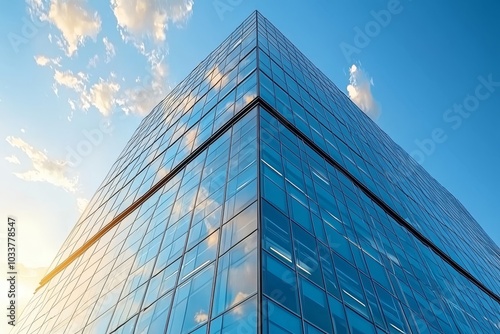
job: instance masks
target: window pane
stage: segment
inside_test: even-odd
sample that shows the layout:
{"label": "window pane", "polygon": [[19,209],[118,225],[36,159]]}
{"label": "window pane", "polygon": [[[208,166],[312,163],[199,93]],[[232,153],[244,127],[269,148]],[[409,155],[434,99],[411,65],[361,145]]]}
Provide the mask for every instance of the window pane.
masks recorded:
{"label": "window pane", "polygon": [[339,285],[338,285],[334,269],[334,266],[331,257],[330,250],[325,246],[318,242],[318,248],[321,262],[321,266],[326,290],[328,292],[340,299],[341,298]]}
{"label": "window pane", "polygon": [[362,287],[359,278],[357,270],[349,264],[338,255],[334,254],[334,263],[339,281],[342,291],[343,298],[345,303],[367,316],[368,316],[367,306]]}
{"label": "window pane", "polygon": [[319,327],[328,332],[332,332],[330,317],[325,317],[325,314],[328,314],[328,308],[326,296],[323,290],[320,289],[305,279],[299,276],[301,301],[302,303],[302,311],[304,318]]}
{"label": "window pane", "polygon": [[310,279],[322,287],[323,283],[316,246],[316,242],[313,236],[309,234],[297,225],[293,224],[292,226],[293,232],[294,247],[297,271],[306,277]]}
{"label": "window pane", "polygon": [[333,325],[334,333],[348,333],[347,329],[347,325],[344,311],[344,307],[342,303],[336,299],[330,296],[328,296],[328,300],[332,319],[333,319]]}
{"label": "window pane", "polygon": [[266,334],[295,334],[302,333],[302,328],[300,319],[277,304],[266,298],[263,298],[263,332]]}
{"label": "window pane", "polygon": [[181,271],[181,281],[194,274],[203,267],[215,259],[218,245],[218,240],[219,234],[217,230],[196,246],[191,250],[185,254]]}
{"label": "window pane", "polygon": [[271,203],[280,209],[284,212],[287,212],[287,198],[286,194],[283,189],[282,189],[267,177],[262,177],[263,187],[263,197]]}
{"label": "window pane", "polygon": [[364,290],[368,300],[373,319],[377,325],[383,328],[386,328],[380,308],[378,304],[377,298],[375,294],[371,280],[365,275],[361,274],[360,276],[363,284]]}
{"label": "window pane", "polygon": [[399,303],[392,295],[382,288],[375,283],[375,289],[379,298],[380,303],[386,320],[390,328],[395,329],[400,332],[408,332],[405,324],[404,318],[401,313]]}
{"label": "window pane", "polygon": [[263,252],[263,292],[268,296],[277,302],[298,314],[297,285],[296,276],[295,272],[265,252]]}
{"label": "window pane", "polygon": [[220,252],[223,253],[254,231],[257,227],[257,204],[256,202],[250,206],[243,211],[223,226],[222,232],[221,243],[221,247]]}
{"label": "window pane", "polygon": [[293,261],[292,254],[292,244],[290,238],[290,223],[287,217],[265,201],[262,201],[262,224],[263,248],[269,251],[275,255],[281,260],[290,265]]}
{"label": "window pane", "polygon": [[255,295],[254,297],[237,306],[218,318],[212,321],[210,330],[210,334],[228,334],[251,333],[257,333],[257,299]]}
{"label": "window pane", "polygon": [[186,333],[208,320],[208,315],[210,303],[213,280],[215,266],[211,265],[190,279],[185,283],[177,288],[167,331],[167,334],[175,334]]}
{"label": "window pane", "polygon": [[220,258],[218,268],[217,278],[214,296],[213,316],[216,316],[228,309],[239,303],[256,292],[257,288],[257,232],[250,236],[241,242],[226,254]]}
{"label": "window pane", "polygon": [[350,333],[353,334],[375,334],[375,329],[374,331],[373,325],[364,318],[355,312],[348,308],[346,308],[346,311],[349,324]]}
{"label": "window pane", "polygon": [[172,298],[172,293],[166,295],[159,300],[144,311],[140,315],[135,332],[140,334],[145,333],[163,333],[166,325],[166,320],[170,306]]}
{"label": "window pane", "polygon": [[[193,223],[193,225],[191,228],[187,247],[190,248],[210,234],[212,233],[220,226],[222,210],[220,206],[218,208],[207,216],[202,218],[198,221]],[[212,203],[208,200],[201,203],[197,208],[197,209],[204,204],[209,205]]]}

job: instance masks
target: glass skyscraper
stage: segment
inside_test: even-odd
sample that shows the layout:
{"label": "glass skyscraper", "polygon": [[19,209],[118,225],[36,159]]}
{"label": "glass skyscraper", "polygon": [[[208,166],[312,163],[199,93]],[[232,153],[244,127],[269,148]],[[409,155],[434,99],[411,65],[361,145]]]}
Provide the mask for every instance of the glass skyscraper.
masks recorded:
{"label": "glass skyscraper", "polygon": [[256,11],[159,103],[141,123],[69,235],[16,326],[13,333],[310,333],[500,333],[500,251],[464,207],[361,111],[265,18]]}

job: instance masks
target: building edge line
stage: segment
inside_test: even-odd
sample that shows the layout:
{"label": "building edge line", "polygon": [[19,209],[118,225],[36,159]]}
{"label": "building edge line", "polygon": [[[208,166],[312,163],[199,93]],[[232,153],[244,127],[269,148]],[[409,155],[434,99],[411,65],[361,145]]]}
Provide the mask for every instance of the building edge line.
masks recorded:
{"label": "building edge line", "polygon": [[310,139],[303,134],[289,121],[281,114],[275,110],[272,106],[259,96],[259,102],[273,117],[277,118],[280,122],[301,139],[305,141],[306,143],[331,164],[337,168],[367,195],[371,199],[378,205],[382,207],[396,222],[405,228],[420,241],[431,249],[435,253],[467,279],[473,283],[500,304],[500,297],[486,286],[479,280],[454,260],[414,227],[410,224],[400,215],[373,192],[353,175],[343,166],[336,161],[326,152],[322,149]]}
{"label": "building edge line", "polygon": [[81,246],[73,252],[63,261],[43,277],[39,283],[39,286],[35,289],[35,293],[49,282],[53,278],[67,267],[93,245],[103,236],[151,197],[160,189],[174,177],[193,160],[241,119],[258,105],[261,98],[257,97],[246,105],[234,116],[225,124],[213,134],[203,143],[191,153],[158,182],[154,185],[144,194],[102,228]]}

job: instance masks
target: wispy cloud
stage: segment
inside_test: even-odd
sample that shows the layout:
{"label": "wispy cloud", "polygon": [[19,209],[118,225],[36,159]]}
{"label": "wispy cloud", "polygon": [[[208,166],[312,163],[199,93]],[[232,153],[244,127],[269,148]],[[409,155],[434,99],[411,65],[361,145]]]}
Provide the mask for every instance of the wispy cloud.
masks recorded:
{"label": "wispy cloud", "polygon": [[377,101],[375,100],[371,91],[371,86],[373,86],[373,79],[369,77],[367,73],[362,69],[353,64],[349,70],[349,81],[350,83],[347,87],[347,89],[349,96],[354,103],[373,120],[376,120],[380,117],[381,111]]}
{"label": "wispy cloud", "polygon": [[123,111],[143,116],[147,115],[151,110],[167,93],[170,89],[167,78],[168,74],[168,68],[164,60],[163,56],[156,52],[152,52],[148,57],[148,61],[150,68],[149,74],[145,77],[137,81],[137,86],[125,90],[119,102]]}
{"label": "wispy cloud", "polygon": [[227,76],[223,76],[223,74],[219,68],[218,64],[217,66],[216,64],[212,70],[207,72],[208,76],[209,74],[208,80],[210,84],[211,87],[213,87],[217,84],[218,84],[221,79],[222,79],[221,86],[224,86],[227,82]]}
{"label": "wispy cloud", "polygon": [[79,72],[75,74],[70,70],[64,71],[60,71],[55,68],[54,75],[55,84],[54,89],[57,95],[57,85],[65,86],[77,92],[82,92],[85,87],[84,81],[87,81],[87,76],[83,72]]}
{"label": "wispy cloud", "polygon": [[81,215],[83,213],[87,206],[89,202],[86,198],[77,198],[77,205],[78,211]]}
{"label": "wispy cloud", "polygon": [[111,5],[121,33],[124,40],[131,40],[137,43],[145,36],[151,37],[155,43],[163,43],[166,39],[166,32],[169,21],[173,23],[182,23],[190,16],[193,8],[194,0],[175,0],[167,1],[145,0],[111,0]]}
{"label": "wispy cloud", "polygon": [[[231,304],[231,306],[233,306],[241,302],[247,298],[250,295],[242,292],[238,292],[234,298]],[[241,316],[244,314],[244,311],[241,305],[233,309],[233,312],[238,315]]]}
{"label": "wispy cloud", "polygon": [[208,314],[206,313],[202,310],[199,311],[194,314],[194,319],[196,323],[202,323],[207,321],[208,319]]}
{"label": "wispy cloud", "polygon": [[105,44],[106,58],[106,63],[109,63],[116,53],[114,45],[111,43],[107,37],[104,37],[103,40],[104,46]]}
{"label": "wispy cloud", "polygon": [[72,111],[76,110],[77,107],[87,112],[93,105],[103,116],[108,117],[114,111],[112,109],[123,102],[117,97],[120,90],[120,84],[117,83],[115,75],[112,72],[107,80],[100,77],[98,82],[88,87],[88,75],[82,72],[74,73],[70,70],[64,71],[60,71],[56,69],[54,73],[54,79],[55,81],[53,89],[57,96],[59,86],[64,86],[79,94],[79,98],[68,98],[69,105]]}
{"label": "wispy cloud", "polygon": [[111,0],[111,5],[118,24],[118,28],[124,41],[133,43],[140,53],[146,57],[148,64],[148,75],[137,80],[137,86],[124,90],[119,102],[123,111],[143,116],[147,114],[170,90],[168,83],[168,68],[164,58],[169,24],[184,24],[191,15],[193,10],[194,0],[175,0],[167,1],[145,0]]}
{"label": "wispy cloud", "polygon": [[32,167],[34,169],[21,173],[15,173],[13,174],[22,180],[36,182],[45,182],[61,188],[69,192],[74,192],[77,190],[78,182],[78,178],[71,178],[67,175],[68,173],[67,162],[63,161],[55,160],[50,159],[44,152],[36,149],[22,139],[21,138],[9,136],[6,139],[11,146],[19,149],[24,152],[31,161]]}
{"label": "wispy cloud", "polygon": [[77,51],[79,46],[84,44],[86,39],[91,38],[95,40],[101,28],[101,19],[97,12],[93,12],[88,8],[85,0],[51,0],[49,5],[48,1],[39,0],[33,1],[29,1],[29,10],[36,15],[43,21],[48,21],[58,28],[62,35],[62,39],[59,39],[60,45],[65,52],[67,56],[71,56]]}
{"label": "wispy cloud", "polygon": [[87,66],[89,68],[96,68],[97,66],[97,64],[99,60],[99,56],[96,54],[91,58],[89,60]]}
{"label": "wispy cloud", "polygon": [[[103,79],[101,72],[96,76],[94,72],[99,66],[111,63],[117,55],[116,40],[111,40],[109,36],[102,36],[105,54],[92,53],[86,65],[85,73],[77,69],[61,65],[61,57],[52,59],[42,55],[34,57],[38,66],[50,66],[53,70],[54,81],[53,90],[58,97],[60,87],[66,87],[76,93],[67,97],[71,114],[67,119],[72,120],[73,112],[79,109],[85,111],[95,107],[102,115],[107,116],[120,109],[127,114],[146,115],[171,89],[168,78],[169,72],[165,57],[168,52],[167,33],[170,25],[183,25],[193,13],[194,0],[170,0],[166,1],[148,0],[110,0],[111,9],[117,21],[117,30],[121,33],[123,43],[131,43],[146,60],[145,75],[140,75],[133,81],[124,77],[119,82],[112,73],[108,79]],[[27,0],[30,13],[42,21],[50,22],[59,30],[60,34],[49,34],[49,40],[59,45],[69,58],[83,46],[88,39],[96,40],[101,30],[101,14],[88,7],[88,0]]]}
{"label": "wispy cloud", "polygon": [[61,59],[60,57],[56,58],[49,58],[45,56],[41,55],[38,55],[34,57],[36,64],[40,66],[54,65],[58,67],[61,67],[60,63]]}
{"label": "wispy cloud", "polygon": [[117,94],[121,86],[112,79],[105,80],[100,78],[98,83],[94,84],[89,91],[82,92],[81,98],[82,104],[82,108],[86,110],[92,105],[103,115],[107,117],[112,113],[113,108],[118,102],[117,98]]}
{"label": "wispy cloud", "polygon": [[19,165],[20,163],[19,159],[14,155],[12,155],[4,158],[10,163]]}

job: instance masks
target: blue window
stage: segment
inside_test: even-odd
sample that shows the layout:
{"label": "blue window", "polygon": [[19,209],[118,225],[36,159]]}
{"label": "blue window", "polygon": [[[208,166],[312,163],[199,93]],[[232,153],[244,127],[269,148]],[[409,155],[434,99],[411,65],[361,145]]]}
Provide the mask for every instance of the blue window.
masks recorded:
{"label": "blue window", "polygon": [[263,333],[268,334],[295,334],[302,333],[302,327],[301,322],[299,318],[272,301],[264,297],[263,300],[263,314],[262,318],[263,326]]}
{"label": "blue window", "polygon": [[358,271],[346,261],[339,256],[333,253],[335,267],[342,292],[343,298],[346,304],[352,307],[356,310],[365,315],[368,316],[367,303],[363,292],[363,288],[359,279]]}
{"label": "blue window", "polygon": [[297,281],[295,272],[276,259],[265,252],[262,253],[263,269],[262,267],[263,275],[263,291],[267,296],[294,312],[298,313]]}
{"label": "blue window", "polygon": [[[378,262],[376,261],[371,257],[365,254],[365,259],[369,269],[370,273],[374,280],[375,280],[380,284],[386,288],[387,290],[392,291],[392,287],[391,286],[385,270],[383,266]],[[420,276],[423,277],[425,276]]]}
{"label": "blue window", "polygon": [[257,172],[256,163],[254,163],[229,182],[227,188],[227,195],[228,199],[225,206],[224,219],[226,221],[230,219],[255,200],[257,195],[257,183],[256,178]]}
{"label": "blue window", "polygon": [[383,311],[384,316],[389,328],[394,328],[400,332],[407,332],[407,329],[401,313],[401,309],[397,300],[389,293],[384,289],[376,284],[375,285],[375,289],[379,298],[380,303]]}
{"label": "blue window", "polygon": [[314,214],[311,215],[314,228],[314,232],[316,237],[319,241],[321,241],[326,244],[327,244],[326,234],[325,233],[323,224],[324,224],[321,218]]}
{"label": "blue window", "polygon": [[179,281],[183,281],[187,278],[193,275],[215,259],[218,247],[219,231],[217,230],[211,234],[200,243],[184,255],[183,264],[181,270],[180,277]]}
{"label": "blue window", "polygon": [[349,329],[351,334],[375,334],[375,330],[372,324],[369,322],[364,318],[355,312],[348,308],[346,308],[346,311],[349,325]]}
{"label": "blue window", "polygon": [[289,265],[293,264],[292,247],[292,243],[290,237],[290,224],[289,219],[278,210],[265,201],[262,201],[262,227],[263,247],[282,261]]}
{"label": "blue window", "polygon": [[323,282],[322,278],[320,265],[318,259],[318,255],[316,247],[316,242],[313,236],[309,234],[297,225],[293,224],[292,228],[293,234],[294,247],[297,271],[298,272],[311,280],[320,286],[323,286]]}
{"label": "blue window", "polygon": [[257,229],[257,202],[255,202],[240,213],[223,226],[221,240],[220,253],[224,253],[233,246],[242,240]]}
{"label": "blue window", "polygon": [[347,328],[347,324],[345,314],[344,307],[342,303],[336,299],[328,295],[328,301],[331,314],[331,317],[333,321],[333,333],[348,333]]}
{"label": "blue window", "polygon": [[178,274],[180,265],[180,259],[171,264],[166,268],[155,276],[150,280],[147,293],[143,305],[147,306],[165,293],[170,290],[174,288]]}
{"label": "blue window", "polygon": [[191,278],[183,284],[178,287],[176,291],[169,322],[167,334],[182,334],[187,333],[202,324],[208,322],[208,314],[210,305],[212,288],[214,273],[214,266],[211,265]]}
{"label": "blue window", "polygon": [[366,276],[360,273],[361,280],[363,284],[364,290],[368,300],[372,317],[375,323],[382,328],[386,329],[386,326],[375,294],[371,280]]}
{"label": "blue window", "polygon": [[332,325],[329,317],[324,317],[329,311],[325,292],[307,280],[299,276],[301,301],[302,305],[302,312],[304,318],[327,332],[332,332]]}
{"label": "blue window", "polygon": [[336,277],[334,266],[331,258],[331,254],[329,249],[325,246],[318,242],[318,251],[320,256],[321,266],[323,277],[325,284],[326,291],[330,293],[336,297],[341,299],[340,290]]}
{"label": "blue window", "polygon": [[223,256],[219,260],[217,277],[214,295],[214,302],[212,316],[216,316],[236,305],[255,293],[257,289],[257,233],[254,233],[236,246]]}
{"label": "blue window", "polygon": [[285,191],[281,188],[269,178],[265,175],[262,179],[263,187],[263,197],[271,203],[283,211],[283,212],[287,212],[287,200],[286,202],[287,197]]}
{"label": "blue window", "polygon": [[255,296],[238,305],[211,322],[210,330],[210,334],[223,334],[246,333],[257,333],[257,299]]}
{"label": "blue window", "polygon": [[352,263],[353,259],[352,254],[350,248],[350,242],[340,233],[327,224],[325,226],[326,232],[328,239],[329,244],[332,249],[341,255]]}
{"label": "blue window", "polygon": [[165,329],[166,325],[166,320],[172,299],[172,295],[171,293],[164,296],[140,314],[138,322],[136,328],[136,333],[163,333]]}

